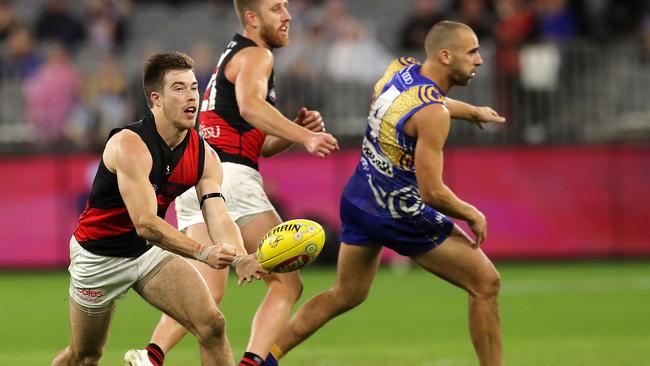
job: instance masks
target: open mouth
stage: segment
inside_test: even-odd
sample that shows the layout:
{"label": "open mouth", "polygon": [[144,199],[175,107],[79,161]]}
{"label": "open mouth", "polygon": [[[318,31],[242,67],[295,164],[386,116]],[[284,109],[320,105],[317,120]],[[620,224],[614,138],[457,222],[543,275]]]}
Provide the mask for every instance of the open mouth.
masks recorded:
{"label": "open mouth", "polygon": [[289,27],[288,25],[284,25],[279,28],[279,33],[285,36],[288,36]]}
{"label": "open mouth", "polygon": [[197,110],[198,109],[194,106],[190,106],[184,110],[184,115],[189,118],[194,118],[196,114]]}

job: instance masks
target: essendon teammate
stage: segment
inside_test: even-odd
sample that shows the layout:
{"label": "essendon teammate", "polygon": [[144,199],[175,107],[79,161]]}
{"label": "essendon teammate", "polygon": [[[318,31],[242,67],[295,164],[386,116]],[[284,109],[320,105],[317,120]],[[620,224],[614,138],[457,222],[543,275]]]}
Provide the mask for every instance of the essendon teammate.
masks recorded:
{"label": "essendon teammate", "polygon": [[[323,131],[324,123],[319,112],[301,108],[294,121],[287,119],[274,106],[275,98],[273,65],[274,61],[273,50],[288,44],[291,17],[286,0],[235,0],[234,5],[243,27],[243,33],[235,35],[218,60],[214,74],[206,90],[199,117],[199,128],[204,138],[218,153],[223,163],[224,173],[223,190],[228,211],[240,228],[247,251],[253,252],[264,234],[282,221],[264,192],[262,178],[258,170],[258,156],[271,156],[285,150],[293,143],[301,144],[310,153],[323,158],[338,147],[337,139]],[[253,320],[250,340],[240,364],[257,366],[261,364],[288,318],[292,308],[302,292],[302,285],[298,272],[263,276],[269,289]],[[209,239],[204,221],[200,214],[198,199],[195,193],[188,191],[176,200],[179,229],[202,243]],[[188,331],[164,314],[150,341],[167,353]],[[226,271],[216,271],[199,263],[195,265],[203,275],[217,303],[222,298],[226,280]],[[151,365],[131,360],[142,350],[133,350],[126,353],[125,360],[132,365]]]}
{"label": "essendon teammate", "polygon": [[[200,343],[202,365],[232,365],[232,354],[224,331],[225,321],[202,278],[182,256],[196,259],[214,268],[235,267],[240,283],[258,278],[265,272],[251,255],[246,254],[239,230],[227,213],[221,194],[222,168],[218,158],[193,128],[198,106],[197,82],[193,72],[193,60],[183,53],[154,54],[145,65],[143,83],[146,97],[152,113],[140,121],[112,131],[106,144],[85,210],[70,242],[70,344],[53,360],[53,365],[97,365],[103,352],[116,299],[122,298],[131,287],[149,303],[168,314],[192,331]],[[200,243],[184,235],[163,220],[168,204],[180,194],[193,186],[200,197],[211,240]],[[152,349],[154,357],[163,357],[159,350]]]}

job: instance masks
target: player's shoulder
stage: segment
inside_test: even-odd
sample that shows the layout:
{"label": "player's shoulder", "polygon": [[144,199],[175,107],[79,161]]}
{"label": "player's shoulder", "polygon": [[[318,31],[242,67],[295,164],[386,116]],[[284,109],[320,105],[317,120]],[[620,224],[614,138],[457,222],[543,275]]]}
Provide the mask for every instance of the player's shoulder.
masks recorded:
{"label": "player's shoulder", "polygon": [[406,67],[411,65],[418,64],[418,62],[415,58],[411,57],[401,57],[394,59],[392,62],[399,64],[402,67]]}
{"label": "player's shoulder", "polygon": [[437,86],[430,84],[425,84],[417,86],[417,97],[420,102],[424,104],[433,104],[433,103],[442,105],[446,107],[446,99]]}
{"label": "player's shoulder", "polygon": [[264,62],[273,61],[274,57],[272,51],[264,47],[256,46],[253,46],[244,48],[237,53],[234,57],[246,60],[249,60],[257,62]]}
{"label": "player's shoulder", "polygon": [[411,57],[398,57],[400,58],[393,59],[388,65],[386,70],[381,78],[376,83],[373,91],[375,96],[380,94],[383,89],[392,79],[395,74],[403,69],[412,65],[418,64],[417,60]]}
{"label": "player's shoulder", "polygon": [[389,64],[387,69],[387,73],[392,74],[393,74],[399,71],[412,65],[414,65],[418,64],[417,60],[412,57],[398,57],[400,58],[393,59]]}
{"label": "player's shoulder", "polygon": [[445,105],[440,103],[432,103],[423,107],[416,111],[412,117],[413,120],[417,121],[421,121],[424,125],[437,127],[441,127],[443,125],[449,124],[451,119],[451,115],[449,111]]}
{"label": "player's shoulder", "polygon": [[109,157],[116,160],[128,160],[135,161],[143,159],[146,161],[151,160],[151,154],[145,143],[142,139],[140,135],[133,131],[128,129],[122,129],[111,136],[107,142],[104,153],[104,157]]}

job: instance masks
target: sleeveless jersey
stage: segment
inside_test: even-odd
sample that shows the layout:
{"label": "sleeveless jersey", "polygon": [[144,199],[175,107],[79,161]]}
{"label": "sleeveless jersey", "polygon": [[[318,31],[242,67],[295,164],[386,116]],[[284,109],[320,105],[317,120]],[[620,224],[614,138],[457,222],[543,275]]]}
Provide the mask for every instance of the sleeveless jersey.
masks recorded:
{"label": "sleeveless jersey", "polygon": [[362,155],[355,171],[344,189],[344,196],[353,204],[365,212],[377,216],[395,218],[410,218],[422,214],[426,206],[422,201],[417,184],[414,166],[414,159],[416,139],[406,134],[403,129],[404,124],[415,112],[428,105],[436,103],[446,105],[445,95],[433,81],[419,74],[421,65],[411,58],[401,58],[391,62],[385,74],[375,85],[370,112],[362,146]]}
{"label": "sleeveless jersey", "polygon": [[[119,191],[116,174],[109,171],[102,159],[99,165],[84,212],[80,216],[78,225],[73,234],[83,248],[98,255],[118,257],[138,257],[152,247],[144,239],[138,236]],[[178,196],[198,182],[203,173],[205,145],[195,129],[190,129],[182,142],[172,150],[157,132],[153,115],[150,114],[142,120],[123,127],[138,134],[144,142],[151,154],[153,163],[149,175],[149,179],[155,191],[157,200],[157,215],[163,219],[170,203]],[[109,138],[121,130],[120,128],[111,131]]]}
{"label": "sleeveless jersey", "polygon": [[[222,162],[230,162],[242,164],[258,170],[258,160],[265,137],[265,133],[251,125],[241,117],[235,94],[235,85],[228,80],[225,75],[225,67],[235,54],[244,48],[257,46],[253,41],[239,34],[235,34],[232,40],[221,55],[204,95],[199,116],[199,130],[201,135],[218,153]],[[266,101],[275,106],[274,72],[272,71],[268,83],[268,92]]]}

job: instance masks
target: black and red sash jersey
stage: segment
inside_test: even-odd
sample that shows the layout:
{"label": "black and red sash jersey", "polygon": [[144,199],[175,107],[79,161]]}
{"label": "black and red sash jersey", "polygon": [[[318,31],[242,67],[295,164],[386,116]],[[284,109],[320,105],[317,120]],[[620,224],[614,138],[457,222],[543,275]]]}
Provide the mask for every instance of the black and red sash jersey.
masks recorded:
{"label": "black and red sash jersey", "polygon": [[[74,235],[76,239],[84,249],[99,255],[119,257],[138,257],[151,248],[145,239],[138,236],[119,191],[116,174],[109,171],[102,160],[99,165],[84,212],[81,213]],[[157,215],[164,218],[167,208],[174,199],[188,189],[196,185],[203,173],[205,148],[203,140],[195,129],[190,129],[181,144],[171,150],[157,131],[153,115],[149,114],[145,119],[123,127],[138,134],[146,145],[152,157],[153,164],[149,176],[149,180],[155,191],[158,205]],[[122,128],[110,131],[109,139]]]}
{"label": "black and red sash jersey", "polygon": [[[257,46],[254,41],[239,34],[235,34],[218,61],[215,70],[205,91],[198,120],[200,134],[218,153],[221,161],[243,164],[258,170],[258,160],[265,137],[265,133],[251,125],[241,117],[235,94],[235,86],[225,76],[225,67],[235,54],[244,48]],[[272,70],[268,83],[268,91],[266,101],[275,106],[274,72]]]}

